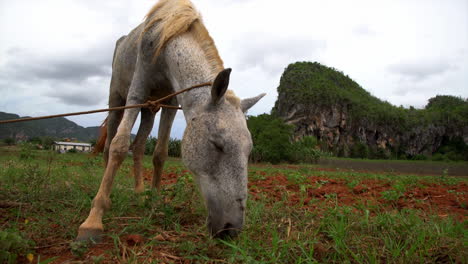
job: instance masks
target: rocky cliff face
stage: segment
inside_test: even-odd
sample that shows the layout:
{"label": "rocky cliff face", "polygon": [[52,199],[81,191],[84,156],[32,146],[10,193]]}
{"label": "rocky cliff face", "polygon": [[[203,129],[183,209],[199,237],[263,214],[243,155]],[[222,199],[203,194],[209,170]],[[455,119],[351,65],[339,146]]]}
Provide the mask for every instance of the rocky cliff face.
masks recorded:
{"label": "rocky cliff face", "polygon": [[[442,144],[456,138],[461,138],[468,145],[468,125],[462,119],[451,122],[436,121],[434,116],[440,119],[445,117],[428,111],[395,107],[370,95],[357,84],[348,77],[337,71],[317,63],[296,63],[289,66],[283,74],[278,91],[279,95],[272,113],[283,119],[287,123],[295,125],[295,140],[309,135],[317,137],[322,143],[322,148],[332,151],[341,156],[359,156],[357,152],[371,152],[383,158],[392,155],[399,155],[414,156],[419,154],[430,155],[438,150]],[[466,110],[466,102],[461,99],[463,110]]]}

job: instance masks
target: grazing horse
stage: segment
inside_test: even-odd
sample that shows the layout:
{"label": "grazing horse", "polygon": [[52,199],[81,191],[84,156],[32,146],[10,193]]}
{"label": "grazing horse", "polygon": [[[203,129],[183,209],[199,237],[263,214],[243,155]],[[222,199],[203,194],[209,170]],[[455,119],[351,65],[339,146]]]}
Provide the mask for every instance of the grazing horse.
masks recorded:
{"label": "grazing horse", "polygon": [[[187,124],[182,141],[182,158],[185,165],[193,174],[203,196],[208,213],[208,229],[214,237],[236,236],[241,229],[244,221],[247,193],[247,173],[248,157],[252,147],[251,136],[247,127],[244,113],[265,95],[263,94],[253,98],[241,100],[235,96],[233,92],[227,90],[231,69],[225,69],[213,41],[203,23],[199,14],[189,0],[162,0],[153,6],[143,22],[126,36],[118,39],[114,54],[109,103],[110,107],[143,103],[150,98],[158,98],[197,84],[211,82],[212,84],[180,94],[168,103],[175,105],[180,104]],[[140,109],[135,108],[109,114],[105,155],[106,167],[99,190],[93,200],[89,216],[79,227],[77,240],[99,240],[103,232],[102,216],[111,207],[110,194],[115,174],[130,149],[130,133]],[[176,110],[163,108],[158,133],[158,142],[154,152],[153,162],[154,166],[153,187],[159,185],[164,162],[167,156],[167,148],[170,131]],[[135,156],[142,156],[141,147],[153,126],[154,114],[145,109],[141,109],[141,123],[134,145]],[[143,187],[140,175],[136,175],[136,191],[141,191]],[[141,162],[134,165],[141,167]]]}

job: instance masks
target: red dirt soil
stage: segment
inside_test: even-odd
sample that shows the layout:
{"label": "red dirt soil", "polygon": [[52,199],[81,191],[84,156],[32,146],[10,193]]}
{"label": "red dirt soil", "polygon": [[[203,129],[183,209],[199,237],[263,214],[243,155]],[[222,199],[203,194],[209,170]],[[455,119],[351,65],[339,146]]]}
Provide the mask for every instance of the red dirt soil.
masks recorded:
{"label": "red dirt soil", "polygon": [[[338,180],[315,176],[308,177],[306,182],[299,184],[291,183],[286,176],[280,173],[276,173],[267,177],[258,177],[262,179],[249,181],[249,190],[252,199],[257,199],[261,196],[270,198],[272,202],[286,201],[289,205],[311,210],[320,210],[325,208],[318,201],[339,205],[353,206],[357,209],[360,204],[367,205],[374,205],[374,208],[389,210],[408,208],[419,209],[424,212],[438,215],[442,217],[452,216],[459,221],[467,220],[468,212],[467,208],[468,196],[468,185],[464,183],[452,185],[430,183],[422,181],[418,181],[418,187],[409,187],[404,191],[399,198],[387,200],[382,196],[382,192],[395,190],[390,183],[383,180],[372,180],[374,179],[363,180],[357,185],[353,187],[348,186],[345,180]],[[266,173],[259,170],[259,173],[264,175]],[[300,190],[300,185],[303,185],[303,191]]]}
{"label": "red dirt soil", "polygon": [[[352,187],[348,186],[346,180],[312,176],[308,177],[306,182],[299,184],[289,181],[287,177],[279,172],[268,175],[263,171],[257,171],[262,177],[250,177],[248,186],[251,199],[258,199],[265,196],[272,203],[286,200],[289,205],[311,210],[319,210],[325,208],[318,201],[340,205],[352,206],[359,208],[359,205],[374,205],[374,208],[379,208],[387,211],[396,209],[400,210],[404,208],[418,209],[429,214],[435,214],[441,217],[451,216],[460,221],[468,220],[468,185],[464,182],[456,185],[438,184],[426,182],[420,180],[417,187],[409,186],[399,198],[394,200],[387,200],[382,196],[382,192],[394,190],[390,183],[384,180],[367,179],[360,181],[358,185]],[[174,184],[179,176],[190,172],[174,167],[166,169],[162,176],[162,184]],[[152,170],[144,170],[144,179],[150,182],[152,178]],[[331,168],[317,168],[316,171],[337,171]],[[290,169],[298,169],[291,164]]]}

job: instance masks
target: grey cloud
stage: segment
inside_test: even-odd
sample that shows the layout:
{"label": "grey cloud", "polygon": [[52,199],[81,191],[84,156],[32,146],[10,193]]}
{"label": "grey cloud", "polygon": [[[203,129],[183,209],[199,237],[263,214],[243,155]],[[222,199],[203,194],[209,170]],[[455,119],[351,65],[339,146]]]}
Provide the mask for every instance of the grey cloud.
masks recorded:
{"label": "grey cloud", "polygon": [[447,62],[439,61],[434,61],[430,62],[424,61],[420,61],[418,62],[404,62],[396,64],[388,65],[387,70],[391,73],[396,74],[413,81],[421,81],[430,78],[430,77],[443,74],[455,68],[454,66]]}
{"label": "grey cloud", "polygon": [[91,106],[96,105],[102,101],[104,96],[96,96],[96,93],[88,90],[89,91],[83,90],[85,91],[64,90],[57,89],[53,92],[45,93],[49,97],[59,99],[62,103],[74,105],[85,106]]}
{"label": "grey cloud", "polygon": [[111,65],[113,49],[107,45],[98,45],[85,50],[75,50],[71,48],[66,54],[54,54],[50,52],[47,54],[37,51],[29,51],[16,48],[10,49],[6,54],[6,59],[4,64],[0,66],[0,90],[7,90],[13,87],[30,91],[34,91],[34,94],[48,97],[58,99],[58,103],[69,105],[90,106],[98,104],[107,101],[108,84],[111,74]]}
{"label": "grey cloud", "polygon": [[50,56],[46,57],[25,51],[14,49],[7,53],[7,62],[0,70],[0,76],[7,79],[11,79],[11,81],[19,82],[27,80],[34,81],[47,81],[52,80],[79,83],[93,76],[110,76],[112,55],[108,54],[112,52],[103,51],[103,48],[98,48],[95,50],[89,50],[68,55],[59,55],[55,57]]}
{"label": "grey cloud", "polygon": [[34,94],[56,99],[60,103],[68,105],[89,106],[95,105],[107,101],[108,84],[111,74],[111,66],[114,44],[112,40],[105,40],[97,45],[84,49],[70,47],[66,52],[54,53],[49,51],[27,50],[16,48],[11,48],[6,54],[4,63],[0,67],[0,90],[7,90],[13,87],[30,91],[34,91]]}
{"label": "grey cloud", "polygon": [[76,61],[60,60],[58,61],[34,61],[29,64],[12,63],[6,66],[13,68],[14,70],[14,75],[18,78],[24,78],[26,79],[33,78],[37,80],[58,80],[75,82],[79,82],[94,76],[109,75],[109,66],[90,64],[92,63]]}
{"label": "grey cloud", "polygon": [[[318,53],[322,49],[326,48],[326,42],[322,40],[307,39],[298,37],[283,37],[261,34],[250,34],[243,36],[243,41],[237,41],[237,43],[244,43],[237,47],[238,51],[237,54],[241,54],[241,56],[237,58],[237,63],[242,68],[246,68],[259,66],[267,72],[271,74],[276,74],[283,70],[288,64],[297,61],[308,60],[312,60],[311,56]],[[247,39],[250,41],[245,41]]]}

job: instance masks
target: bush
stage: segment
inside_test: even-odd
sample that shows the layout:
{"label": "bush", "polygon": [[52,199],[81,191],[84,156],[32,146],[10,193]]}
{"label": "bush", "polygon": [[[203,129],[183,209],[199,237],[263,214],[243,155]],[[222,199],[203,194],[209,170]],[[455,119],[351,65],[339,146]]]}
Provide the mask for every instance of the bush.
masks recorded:
{"label": "bush", "polygon": [[292,144],[292,150],[290,154],[289,161],[299,163],[297,162],[308,163],[317,163],[321,155],[321,151],[316,148],[318,142],[316,138],[312,136],[305,136],[300,140]]}
{"label": "bush", "polygon": [[317,148],[318,140],[312,136],[306,136],[296,142],[291,142],[293,131],[293,126],[286,124],[280,119],[268,114],[263,114],[256,117],[248,117],[247,123],[253,139],[253,148],[249,159],[253,162],[268,162],[275,164],[282,162],[293,162],[316,163],[322,153]]}
{"label": "bush", "polygon": [[5,144],[6,144],[10,146],[15,144],[15,140],[12,138],[7,138],[3,140]]}
{"label": "bush", "polygon": [[21,143],[21,145],[19,157],[20,160],[27,160],[35,157],[35,155],[33,151],[34,148],[32,144],[24,142],[25,143]]}
{"label": "bush", "polygon": [[172,157],[181,157],[181,140],[171,138],[169,141],[168,146],[168,155]]}
{"label": "bush", "polygon": [[351,148],[350,153],[350,157],[353,158],[360,158],[365,159],[369,158],[370,154],[370,152],[368,146],[360,142],[356,142]]}
{"label": "bush", "polygon": [[144,154],[147,155],[152,155],[155,148],[157,142],[157,138],[150,136],[146,141],[145,146],[145,150]]}
{"label": "bush", "polygon": [[434,155],[435,156],[436,154],[440,154],[446,157],[446,159],[450,160],[457,161],[463,160],[468,161],[468,146],[461,137],[456,137],[451,139],[445,138],[443,139],[442,144],[439,148]]}
{"label": "bush", "polygon": [[0,230],[0,263],[17,263],[18,256],[24,256],[28,253],[28,249],[34,245],[33,241],[23,238],[19,231],[15,230]]}
{"label": "bush", "polygon": [[[181,140],[178,139],[170,138],[168,144],[168,156],[175,157],[181,157]],[[152,155],[157,144],[157,138],[153,137],[150,136],[147,140],[145,144],[145,150],[144,154],[147,155]]]}
{"label": "bush", "polygon": [[55,140],[53,139],[55,138],[49,137],[44,137],[40,140],[42,141],[42,145],[44,150],[48,150],[52,149],[52,145],[53,145]]}
{"label": "bush", "polygon": [[427,156],[420,154],[418,154],[414,156],[413,155],[412,160],[427,160],[428,158]]}
{"label": "bush", "polygon": [[28,142],[34,144],[42,144],[42,142],[41,138],[37,137],[33,137],[29,139],[28,138]]}
{"label": "bush", "polygon": [[267,114],[263,114],[256,117],[252,116],[248,117],[247,124],[252,136],[253,144],[253,149],[250,156],[251,161],[256,162],[269,162],[276,164],[282,161],[289,161],[292,145],[290,141],[292,137],[293,130],[293,126],[286,124],[280,119]]}
{"label": "bush", "polygon": [[443,154],[439,153],[437,153],[433,155],[432,156],[431,160],[436,161],[447,161],[449,160],[447,156]]}

